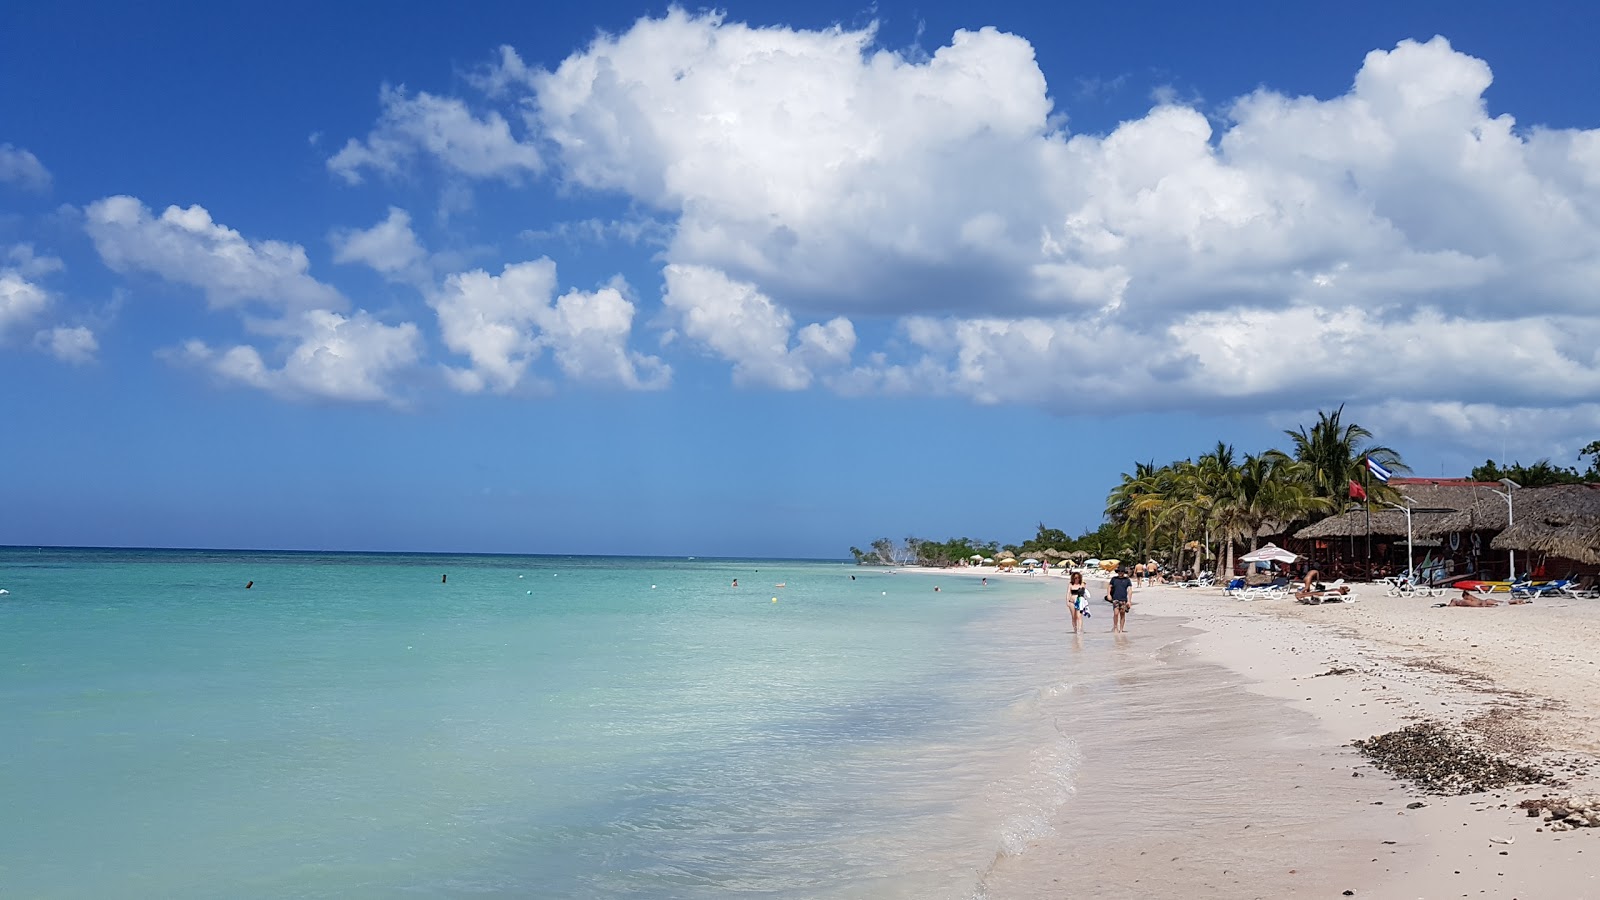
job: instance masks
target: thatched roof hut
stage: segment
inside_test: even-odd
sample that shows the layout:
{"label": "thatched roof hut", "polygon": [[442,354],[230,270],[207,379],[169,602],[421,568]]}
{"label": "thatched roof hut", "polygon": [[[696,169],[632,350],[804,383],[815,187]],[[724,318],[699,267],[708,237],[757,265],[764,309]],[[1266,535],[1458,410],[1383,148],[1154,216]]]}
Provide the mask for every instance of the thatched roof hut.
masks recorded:
{"label": "thatched roof hut", "polygon": [[[1513,514],[1504,496],[1492,492],[1490,486],[1481,486],[1473,502],[1448,515],[1429,518],[1425,528],[1417,527],[1417,534],[1435,536],[1458,532],[1505,532],[1513,519],[1517,525],[1531,523],[1525,528],[1521,528],[1507,540],[1519,541],[1531,538],[1540,533],[1591,518],[1600,519],[1600,485],[1578,484],[1514,489],[1511,495],[1515,509]],[[1503,549],[1525,549],[1507,545],[1495,544]],[[1494,489],[1504,490],[1495,484]]]}
{"label": "thatched roof hut", "polygon": [[1519,519],[1509,528],[1493,539],[1491,546],[1496,549],[1538,552],[1590,564],[1600,563],[1600,517],[1584,516],[1567,520],[1558,516],[1541,516],[1529,519]]}
{"label": "thatched roof hut", "polygon": [[[1395,478],[1390,482],[1416,509],[1437,509],[1460,510],[1472,505],[1480,492],[1486,491],[1487,484],[1456,479]],[[1293,536],[1298,539],[1322,539],[1360,536],[1368,533],[1367,510],[1363,507],[1327,518],[1299,530]],[[1371,534],[1403,538],[1407,535],[1406,514],[1398,508],[1374,503],[1371,509]],[[1415,538],[1442,533],[1431,526],[1447,515],[1414,512],[1412,516],[1412,533]],[[1424,543],[1420,540],[1415,540],[1418,547]]]}

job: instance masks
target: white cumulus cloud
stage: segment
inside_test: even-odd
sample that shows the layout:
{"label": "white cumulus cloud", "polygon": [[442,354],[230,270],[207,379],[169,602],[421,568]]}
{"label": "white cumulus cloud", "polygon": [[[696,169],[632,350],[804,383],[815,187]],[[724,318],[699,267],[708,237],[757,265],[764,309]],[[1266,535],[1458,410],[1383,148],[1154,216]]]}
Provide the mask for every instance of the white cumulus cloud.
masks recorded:
{"label": "white cumulus cloud", "polygon": [[32,152],[8,143],[0,144],[0,183],[9,184],[31,191],[44,191],[50,187],[52,180],[51,174]]}
{"label": "white cumulus cloud", "polygon": [[35,344],[59,360],[75,365],[84,365],[94,361],[99,348],[98,342],[91,329],[81,326],[69,327],[61,326],[39,332],[35,337]]}
{"label": "white cumulus cloud", "polygon": [[874,48],[872,30],[760,28],[677,10],[594,41],[550,71],[527,65],[507,49],[482,84],[526,94],[529,113],[570,182],[635,198],[674,217],[664,302],[689,335],[730,361],[741,383],[795,388],[812,382],[787,345],[793,311],[899,321],[898,339],[821,381],[839,390],[936,391],[996,402],[1050,405],[1070,394],[1100,390],[1132,409],[1290,403],[1297,392],[1376,403],[1388,398],[1398,366],[1408,389],[1442,404],[1463,402],[1465,393],[1516,405],[1600,400],[1592,341],[1600,325],[1591,297],[1600,276],[1600,131],[1527,127],[1485,105],[1491,67],[1436,38],[1368,53],[1346,94],[1323,98],[1286,95],[1265,87],[1213,111],[1167,99],[1105,135],[1067,133],[1026,39],[989,28],[962,32],[925,59]]}
{"label": "white cumulus cloud", "polygon": [[675,316],[686,336],[733,364],[733,377],[736,384],[798,390],[810,386],[816,368],[838,367],[847,363],[856,341],[853,325],[842,317],[801,329],[798,341],[792,345],[794,318],[750,283],[737,281],[710,267],[673,264],[665,269],[666,290],[662,302]]}
{"label": "white cumulus cloud", "polygon": [[496,111],[477,117],[460,99],[441,97],[422,92],[410,97],[404,87],[384,87],[379,95],[382,112],[378,123],[365,140],[352,139],[326,163],[331,171],[353,185],[362,182],[364,170],[374,170],[387,175],[398,175],[418,154],[426,154],[449,171],[475,178],[499,178],[514,182],[524,175],[539,172],[544,166],[535,144],[520,141],[512,134],[510,123]]}
{"label": "white cumulus cloud", "polygon": [[395,375],[417,363],[421,353],[421,337],[415,324],[386,325],[362,310],[348,317],[329,310],[308,310],[289,317],[267,328],[279,338],[281,365],[272,366],[257,347],[244,343],[221,349],[194,339],[161,354],[171,362],[201,367],[223,381],[241,384],[288,398],[362,402],[398,403],[390,385]]}
{"label": "white cumulus cloud", "polygon": [[424,274],[426,255],[410,225],[411,220],[407,211],[391,206],[386,219],[365,230],[349,229],[336,229],[330,238],[335,251],[334,262],[364,264],[387,276],[399,278],[414,278]]}
{"label": "white cumulus cloud", "polygon": [[346,302],[336,289],[311,277],[306,252],[300,245],[272,240],[250,241],[236,231],[213,221],[207,209],[194,204],[186,208],[170,206],[158,217],[133,196],[113,196],[92,203],[86,210],[86,228],[105,264],[117,272],[147,271],[170,281],[200,289],[212,307],[233,307],[254,301],[273,308],[291,310],[345,308]]}
{"label": "white cumulus cloud", "polygon": [[10,331],[34,318],[51,306],[52,295],[40,285],[27,279],[15,267],[0,268],[0,339],[5,338]]}
{"label": "white cumulus cloud", "polygon": [[221,380],[257,388],[283,397],[400,404],[392,386],[396,375],[417,363],[423,350],[420,333],[415,323],[387,324],[361,309],[346,315],[348,301],[338,290],[310,276],[307,254],[301,245],[272,240],[253,240],[215,221],[203,206],[168,207],[158,218],[136,198],[118,195],[95,202],[86,209],[86,228],[106,265],[118,272],[144,271],[201,290],[212,308],[233,308],[242,315],[246,329],[269,340],[265,350],[249,343],[220,348],[196,339],[158,354],[170,361],[203,368]]}
{"label": "white cumulus cloud", "polygon": [[[946,393],[985,402],[1071,407],[1070,396],[1099,391],[1125,409],[1303,408],[1308,395],[1370,406],[1390,401],[1399,381],[1415,399],[1415,415],[1448,418],[1474,404],[1552,411],[1600,401],[1593,286],[1600,282],[1600,128],[1553,128],[1521,122],[1485,102],[1494,75],[1488,62],[1455,50],[1444,37],[1402,42],[1351,61],[1351,87],[1335,96],[1292,96],[1268,86],[1213,106],[1191,92],[1162,91],[1153,107],[1104,134],[1071,133],[1027,37],[990,28],[958,31],[931,53],[884,50],[872,29],[759,27],[675,8],[594,40],[553,67],[527,62],[510,46],[468,81],[526,134],[491,128],[508,142],[539,147],[562,189],[623,198],[662,225],[666,320],[694,345],[730,362],[737,383],[784,389]],[[517,325],[471,377],[503,384],[536,349],[525,326]],[[389,123],[415,117],[401,91],[373,133],[400,141],[375,157],[400,161],[427,145]],[[883,346],[857,348],[856,326],[871,321],[895,326]],[[464,101],[427,100],[482,125]],[[476,177],[503,177],[504,169],[481,165]]]}
{"label": "white cumulus cloud", "polygon": [[619,281],[593,293],[571,291],[554,301],[557,282],[555,263],[546,259],[507,265],[499,276],[480,270],[451,274],[432,298],[445,346],[470,360],[469,367],[448,367],[446,372],[453,386],[464,392],[507,392],[520,385],[530,365],[548,348],[560,369],[569,379],[626,388],[645,389],[665,387],[671,371],[659,359],[627,350],[635,308],[623,294],[625,286]]}

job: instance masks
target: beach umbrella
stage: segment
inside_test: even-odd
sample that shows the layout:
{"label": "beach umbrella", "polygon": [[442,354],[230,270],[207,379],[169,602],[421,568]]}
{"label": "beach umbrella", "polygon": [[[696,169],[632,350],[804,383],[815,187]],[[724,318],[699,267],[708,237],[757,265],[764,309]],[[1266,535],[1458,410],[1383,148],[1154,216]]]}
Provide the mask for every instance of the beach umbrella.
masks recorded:
{"label": "beach umbrella", "polygon": [[1022,564],[1027,565],[1035,565],[1039,564],[1039,560],[1030,556],[1029,558],[1022,560]]}
{"label": "beach umbrella", "polygon": [[1248,563],[1259,562],[1277,562],[1290,563],[1298,559],[1299,555],[1280,547],[1273,543],[1269,543],[1262,547],[1239,557],[1239,561]]}
{"label": "beach umbrella", "polygon": [[1121,563],[1121,559],[1103,559],[1098,562],[1098,567],[1105,571],[1114,571]]}
{"label": "beach umbrella", "polygon": [[1013,566],[1017,565],[1017,561],[1014,558],[1008,557],[999,560],[998,565],[1001,566]]}
{"label": "beach umbrella", "polygon": [[974,554],[968,559],[975,561],[983,561],[984,557],[980,554]]}
{"label": "beach umbrella", "polygon": [[984,557],[982,561],[986,564],[991,564],[996,561],[991,557]]}

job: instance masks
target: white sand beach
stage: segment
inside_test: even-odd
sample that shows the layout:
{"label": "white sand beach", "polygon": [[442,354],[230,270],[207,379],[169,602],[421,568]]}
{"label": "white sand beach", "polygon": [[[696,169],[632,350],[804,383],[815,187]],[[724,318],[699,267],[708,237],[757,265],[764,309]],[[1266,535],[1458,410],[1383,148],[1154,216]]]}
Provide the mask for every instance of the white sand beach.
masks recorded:
{"label": "white sand beach", "polygon": [[[1560,829],[1517,805],[1528,798],[1600,796],[1600,600],[1552,599],[1488,609],[1433,606],[1449,598],[1391,598],[1374,585],[1356,585],[1353,603],[1307,606],[1288,600],[1234,600],[1217,589],[1136,588],[1127,640],[1114,639],[1097,615],[1077,646],[1159,660],[1160,669],[1136,671],[1140,689],[1179,697],[1147,722],[1135,708],[1084,749],[1085,773],[1057,831],[997,866],[984,885],[988,899],[1048,897],[1600,897],[1600,828]],[[1349,744],[1427,720],[1455,727],[1495,754],[1547,770],[1555,783],[1438,797],[1384,773]],[[1050,600],[1059,601],[1064,579],[1049,577]]]}
{"label": "white sand beach", "polygon": [[[1183,617],[1205,631],[1193,644],[1206,657],[1252,679],[1248,689],[1306,710],[1319,720],[1332,748],[1428,719],[1461,726],[1492,750],[1548,769],[1564,786],[1537,785],[1449,798],[1423,796],[1353,758],[1349,770],[1364,777],[1362,791],[1378,784],[1428,805],[1396,812],[1411,817],[1417,845],[1385,865],[1385,876],[1361,897],[1455,897],[1600,896],[1600,829],[1554,832],[1516,804],[1527,797],[1600,795],[1600,732],[1600,665],[1595,664],[1600,638],[1600,601],[1541,599],[1532,604],[1484,609],[1433,606],[1444,599],[1388,598],[1378,586],[1363,585],[1354,603],[1311,606],[1285,601],[1236,601],[1215,590],[1145,589],[1142,613]],[[1353,669],[1342,676],[1323,674],[1335,669]]]}

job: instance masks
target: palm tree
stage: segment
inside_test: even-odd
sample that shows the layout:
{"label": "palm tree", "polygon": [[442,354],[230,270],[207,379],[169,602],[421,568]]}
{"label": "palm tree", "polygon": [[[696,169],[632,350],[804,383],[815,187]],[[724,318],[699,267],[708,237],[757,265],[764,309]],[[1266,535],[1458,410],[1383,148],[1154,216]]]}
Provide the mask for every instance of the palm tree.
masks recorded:
{"label": "palm tree", "polygon": [[[1294,442],[1294,459],[1307,467],[1303,475],[1309,482],[1315,495],[1332,501],[1337,508],[1347,496],[1349,482],[1366,482],[1364,458],[1371,458],[1393,472],[1410,472],[1393,448],[1371,443],[1373,433],[1358,424],[1342,422],[1343,404],[1331,413],[1318,411],[1318,421],[1309,429],[1303,427],[1283,432]],[[1397,492],[1380,483],[1370,485],[1367,489],[1374,499],[1398,500]]]}
{"label": "palm tree", "polygon": [[1151,463],[1136,463],[1134,473],[1122,473],[1122,482],[1114,488],[1108,497],[1105,514],[1109,521],[1117,525],[1123,535],[1138,542],[1138,552],[1147,554],[1156,523],[1165,502],[1163,470],[1159,470]]}
{"label": "palm tree", "polygon": [[1189,542],[1198,536],[1200,540],[1192,564],[1192,573],[1198,575],[1209,541],[1207,526],[1211,511],[1210,497],[1204,491],[1198,466],[1191,460],[1186,459],[1174,463],[1168,468],[1170,485],[1167,495],[1168,500],[1159,515],[1159,526],[1169,531],[1176,571],[1183,569],[1183,552]]}
{"label": "palm tree", "polygon": [[1235,452],[1232,446],[1219,441],[1212,451],[1199,457],[1196,465],[1197,487],[1197,499],[1207,510],[1208,544],[1212,538],[1217,541],[1217,569],[1215,573],[1219,580],[1232,571],[1234,543],[1243,530],[1243,515],[1247,505],[1242,496],[1239,465],[1235,459]]}
{"label": "palm tree", "polygon": [[1314,493],[1306,465],[1277,450],[1269,450],[1261,454],[1247,454],[1239,467],[1239,485],[1240,519],[1246,531],[1252,551],[1258,548],[1260,528],[1269,521],[1287,524],[1298,521],[1311,512],[1331,511],[1333,502]]}

